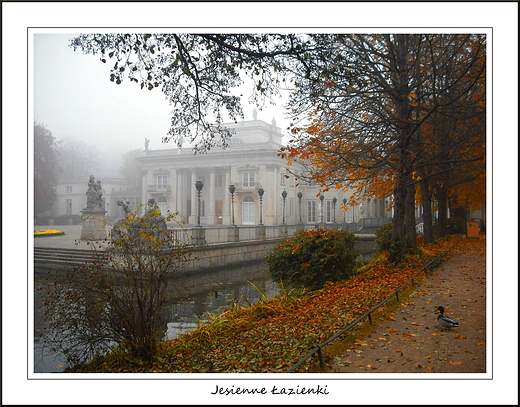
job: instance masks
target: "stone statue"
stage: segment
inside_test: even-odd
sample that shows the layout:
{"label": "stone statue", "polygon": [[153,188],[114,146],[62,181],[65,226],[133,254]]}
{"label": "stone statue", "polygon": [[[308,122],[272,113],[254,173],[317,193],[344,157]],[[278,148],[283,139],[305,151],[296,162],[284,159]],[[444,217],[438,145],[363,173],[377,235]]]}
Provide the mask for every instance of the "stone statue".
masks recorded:
{"label": "stone statue", "polygon": [[129,201],[119,200],[117,201],[117,205],[122,207],[125,212],[125,215],[128,216],[132,214],[132,209],[130,205],[129,206],[130,202]]}
{"label": "stone statue", "polygon": [[99,179],[96,184],[95,178],[91,174],[88,184],[88,189],[86,193],[87,197],[87,209],[104,209],[104,205],[103,190]]}
{"label": "stone statue", "polygon": [[145,139],[145,151],[148,151],[148,148],[150,140],[146,138]]}
{"label": "stone statue", "polygon": [[254,120],[257,120],[257,112],[256,107],[253,111],[253,116]]}

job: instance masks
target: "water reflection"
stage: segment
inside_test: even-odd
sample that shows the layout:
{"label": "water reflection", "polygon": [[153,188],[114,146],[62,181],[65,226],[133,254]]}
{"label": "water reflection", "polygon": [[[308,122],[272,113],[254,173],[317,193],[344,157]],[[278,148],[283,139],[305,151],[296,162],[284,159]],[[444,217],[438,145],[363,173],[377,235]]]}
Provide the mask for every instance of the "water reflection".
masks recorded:
{"label": "water reflection", "polygon": [[[190,328],[199,320],[207,320],[209,314],[219,314],[234,302],[241,304],[254,303],[260,300],[260,295],[250,281],[266,294],[267,298],[274,298],[279,292],[279,285],[270,281],[265,261],[251,265],[208,271],[191,272],[183,277],[172,282],[167,301],[164,306],[164,318],[167,323],[164,328],[164,335],[172,338]],[[34,373],[45,373],[62,372],[66,366],[66,360],[62,355],[54,354],[42,347],[42,340],[41,336],[45,328],[44,314],[42,306],[43,291],[37,289],[48,284],[44,279],[35,280],[34,323]]]}

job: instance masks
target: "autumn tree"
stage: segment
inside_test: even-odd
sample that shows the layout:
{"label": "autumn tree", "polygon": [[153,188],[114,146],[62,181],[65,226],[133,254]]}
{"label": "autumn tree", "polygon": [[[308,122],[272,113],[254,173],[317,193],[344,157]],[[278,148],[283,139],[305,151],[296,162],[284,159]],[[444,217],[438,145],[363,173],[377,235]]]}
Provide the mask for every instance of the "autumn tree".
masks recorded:
{"label": "autumn tree", "polygon": [[322,188],[338,187],[346,189],[357,188],[358,193],[370,196],[392,196],[394,209],[393,239],[402,254],[407,247],[415,247],[415,196],[418,180],[416,168],[424,154],[417,146],[421,136],[421,129],[429,118],[454,105],[470,92],[483,74],[485,54],[485,37],[476,35],[426,35],[387,34],[383,35],[315,35],[310,37],[320,46],[320,56],[295,67],[296,89],[292,96],[291,107],[296,115],[304,115],[311,111],[308,125],[292,127],[293,138],[281,154],[293,161],[312,163],[311,177],[319,181]]}
{"label": "autumn tree", "polygon": [[34,122],[34,213],[39,214],[50,210],[52,205],[56,198],[56,185],[59,167],[58,162],[58,157],[56,140],[52,135],[51,131],[47,129],[44,125]]}

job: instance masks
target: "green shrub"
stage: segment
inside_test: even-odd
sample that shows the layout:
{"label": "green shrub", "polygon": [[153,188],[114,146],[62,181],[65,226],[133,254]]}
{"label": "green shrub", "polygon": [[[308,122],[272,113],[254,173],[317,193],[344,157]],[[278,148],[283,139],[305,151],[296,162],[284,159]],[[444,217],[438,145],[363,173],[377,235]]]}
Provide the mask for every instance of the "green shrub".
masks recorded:
{"label": "green shrub", "polygon": [[304,288],[310,290],[315,290],[323,287],[326,282],[346,280],[354,274],[357,254],[353,251],[355,240],[354,236],[351,232],[317,229],[300,233],[282,242],[266,258],[272,280],[278,282],[282,280],[284,284],[296,288]]}

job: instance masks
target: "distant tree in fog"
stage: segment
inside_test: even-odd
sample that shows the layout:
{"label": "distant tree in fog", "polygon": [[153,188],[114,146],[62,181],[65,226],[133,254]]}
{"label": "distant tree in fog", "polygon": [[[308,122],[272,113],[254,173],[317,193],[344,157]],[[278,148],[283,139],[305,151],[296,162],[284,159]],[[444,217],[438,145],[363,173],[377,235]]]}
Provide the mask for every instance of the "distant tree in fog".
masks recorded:
{"label": "distant tree in fog", "polygon": [[59,141],[58,147],[59,155],[59,161],[61,169],[60,175],[66,179],[87,177],[97,170],[99,169],[99,148],[93,144],[89,144],[81,140],[69,137]]}
{"label": "distant tree in fog", "polygon": [[34,210],[35,214],[39,214],[51,209],[52,204],[56,198],[56,183],[59,166],[58,165],[58,157],[56,141],[50,130],[46,129],[44,125],[34,122]]}
{"label": "distant tree in fog", "polygon": [[141,172],[142,164],[136,159],[143,154],[142,149],[138,148],[138,149],[131,150],[121,155],[121,161],[120,174],[127,180],[131,182],[133,187],[140,187],[142,183],[142,177]]}

